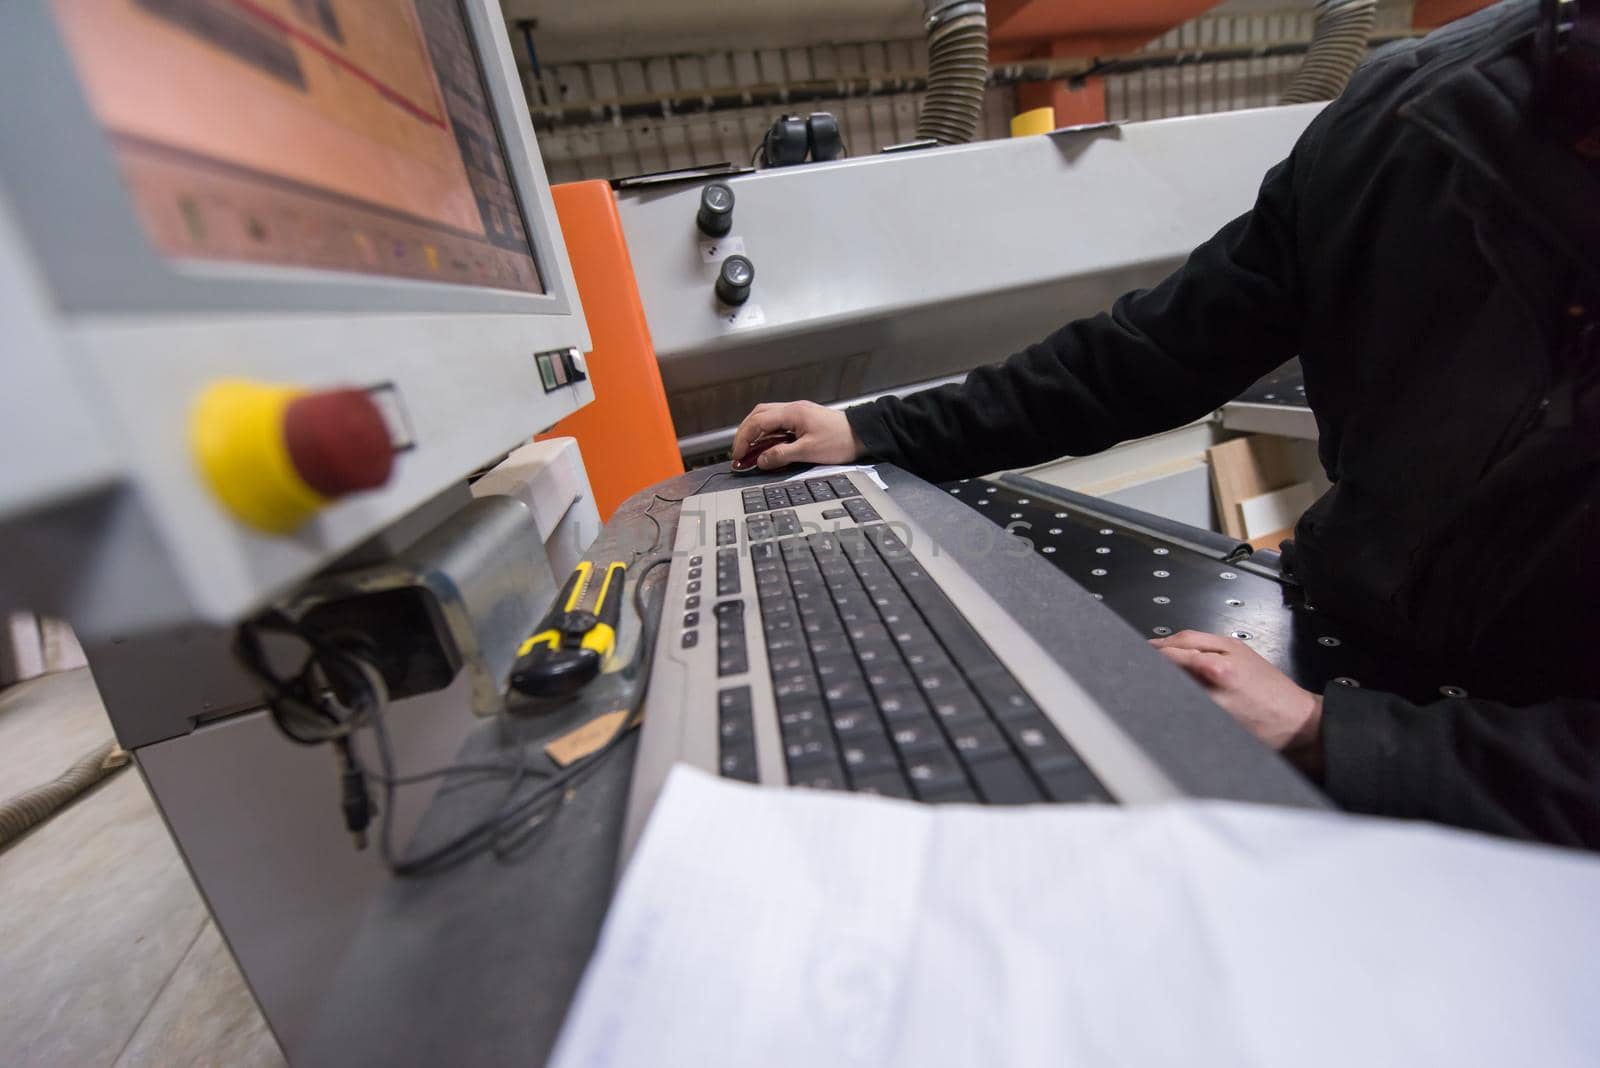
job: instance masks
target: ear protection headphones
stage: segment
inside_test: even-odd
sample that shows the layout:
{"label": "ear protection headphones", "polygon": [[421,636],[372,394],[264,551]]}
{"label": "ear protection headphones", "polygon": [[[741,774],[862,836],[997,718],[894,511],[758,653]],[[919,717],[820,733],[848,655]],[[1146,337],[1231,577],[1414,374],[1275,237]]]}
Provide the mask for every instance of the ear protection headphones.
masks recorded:
{"label": "ear protection headphones", "polygon": [[815,163],[840,159],[846,154],[838,122],[832,114],[816,112],[804,119],[796,115],[785,116],[778,119],[766,133],[756,155],[763,166],[770,167],[789,166],[805,162],[808,157]]}

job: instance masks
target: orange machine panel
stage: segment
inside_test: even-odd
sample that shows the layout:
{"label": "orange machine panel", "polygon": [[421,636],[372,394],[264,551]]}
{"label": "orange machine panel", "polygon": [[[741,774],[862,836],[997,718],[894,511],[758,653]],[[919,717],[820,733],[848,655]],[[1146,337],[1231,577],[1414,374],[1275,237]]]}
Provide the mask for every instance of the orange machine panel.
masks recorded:
{"label": "orange machine panel", "polygon": [[596,401],[558,423],[541,437],[572,436],[578,441],[602,521],[607,520],[619,504],[639,489],[684,472],[654,350],[613,195],[607,181],[595,180],[553,186],[552,194],[594,347],[586,361]]}

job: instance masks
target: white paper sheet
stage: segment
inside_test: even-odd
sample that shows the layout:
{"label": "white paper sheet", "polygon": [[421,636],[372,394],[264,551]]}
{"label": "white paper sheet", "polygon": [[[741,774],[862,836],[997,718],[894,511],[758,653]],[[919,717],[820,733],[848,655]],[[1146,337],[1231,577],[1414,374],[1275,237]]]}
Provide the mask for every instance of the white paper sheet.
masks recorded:
{"label": "white paper sheet", "polygon": [[553,1060],[561,1068],[624,1066],[788,1066],[1195,1065],[1596,1066],[1600,1058],[1600,859],[1411,824],[1220,803],[1188,803],[1146,807],[934,808],[846,795],[750,788],[680,768],[674,771],[622,885]]}
{"label": "white paper sheet", "polygon": [[887,491],[888,487],[873,465],[837,465],[812,468],[785,479],[786,482],[828,477],[841,474],[861,473],[866,475],[881,489]]}

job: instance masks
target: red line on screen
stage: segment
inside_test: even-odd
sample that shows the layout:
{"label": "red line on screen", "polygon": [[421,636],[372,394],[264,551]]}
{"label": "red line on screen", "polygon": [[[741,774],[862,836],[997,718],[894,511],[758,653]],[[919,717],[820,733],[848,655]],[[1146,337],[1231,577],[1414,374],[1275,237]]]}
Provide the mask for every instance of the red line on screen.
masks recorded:
{"label": "red line on screen", "polygon": [[227,0],[234,6],[248,15],[266,23],[322,56],[370,86],[381,96],[420,121],[443,130],[449,130],[445,119],[426,110],[378,78],[323,43],[320,39],[263,7],[254,0]]}

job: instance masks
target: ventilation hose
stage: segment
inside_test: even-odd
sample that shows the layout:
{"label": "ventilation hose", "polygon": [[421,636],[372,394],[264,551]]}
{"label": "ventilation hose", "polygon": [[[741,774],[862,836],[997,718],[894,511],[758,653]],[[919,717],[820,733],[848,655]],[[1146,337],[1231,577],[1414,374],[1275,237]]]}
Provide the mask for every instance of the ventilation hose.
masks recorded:
{"label": "ventilation hose", "polygon": [[131,757],[113,741],[103,744],[79,760],[53,781],[17,795],[0,804],[0,849],[4,848],[35,826],[45,821],[79,795],[114,771],[128,764]]}
{"label": "ventilation hose", "polygon": [[917,130],[918,139],[933,139],[942,144],[960,144],[973,140],[978,131],[989,73],[987,15],[984,0],[924,0],[925,19],[928,35],[929,66],[926,90]]}
{"label": "ventilation hose", "polygon": [[1377,0],[1317,0],[1312,41],[1301,66],[1281,100],[1282,104],[1297,104],[1334,99],[1342,92],[1356,68],[1366,55],[1377,14]]}

